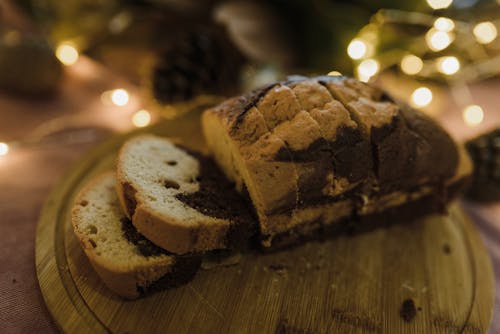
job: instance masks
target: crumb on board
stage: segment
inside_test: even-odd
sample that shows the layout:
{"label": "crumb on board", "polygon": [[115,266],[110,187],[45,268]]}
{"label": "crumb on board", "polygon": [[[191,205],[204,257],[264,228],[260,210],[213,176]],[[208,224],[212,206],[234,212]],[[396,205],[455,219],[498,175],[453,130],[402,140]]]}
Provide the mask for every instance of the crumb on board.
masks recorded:
{"label": "crumb on board", "polygon": [[413,320],[413,319],[416,315],[416,308],[413,299],[409,298],[409,299],[404,300],[401,306],[400,311],[400,315],[403,320],[407,322],[409,322]]}
{"label": "crumb on board", "polygon": [[443,252],[448,255],[449,254],[451,254],[451,248],[449,244],[445,243],[442,248]]}

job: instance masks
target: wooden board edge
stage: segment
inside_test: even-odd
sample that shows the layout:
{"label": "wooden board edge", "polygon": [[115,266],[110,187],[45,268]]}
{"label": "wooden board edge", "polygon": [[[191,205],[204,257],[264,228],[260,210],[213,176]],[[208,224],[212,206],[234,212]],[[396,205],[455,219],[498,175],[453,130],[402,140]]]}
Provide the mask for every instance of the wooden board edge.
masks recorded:
{"label": "wooden board edge", "polygon": [[[474,267],[474,277],[477,282],[480,275],[482,284],[475,284],[474,301],[469,314],[469,320],[477,322],[481,328],[489,329],[493,316],[495,300],[495,285],[493,269],[491,258],[479,233],[474,227],[474,222],[471,221],[460,206],[456,204],[456,210],[452,210],[451,214],[462,223],[463,232],[467,239],[472,256],[471,262]],[[473,326],[467,326],[467,323],[462,329],[461,333],[476,333]],[[477,269],[481,267],[481,272]]]}
{"label": "wooden board edge", "polygon": [[[63,177],[61,182],[54,187],[45,204],[40,216],[36,231],[35,248],[35,259],[38,282],[43,297],[48,309],[60,330],[64,332],[71,332],[72,328],[68,315],[78,316],[78,320],[72,317],[71,322],[78,322],[78,331],[92,333],[98,332],[107,333],[105,327],[94,322],[89,324],[88,320],[94,318],[88,314],[82,314],[82,312],[89,312],[89,308],[83,305],[84,301],[79,294],[70,274],[64,250],[64,244],[61,245],[60,236],[63,227],[58,224],[61,220],[61,215],[65,209],[64,200],[71,190],[77,184],[78,180],[85,172],[101,151],[101,147],[107,146],[107,141],[89,153],[86,158],[77,165],[69,168],[69,172]],[[55,312],[64,301],[65,312]],[[53,271],[59,275],[52,275],[52,280],[49,280]],[[56,294],[53,289],[60,289]]]}

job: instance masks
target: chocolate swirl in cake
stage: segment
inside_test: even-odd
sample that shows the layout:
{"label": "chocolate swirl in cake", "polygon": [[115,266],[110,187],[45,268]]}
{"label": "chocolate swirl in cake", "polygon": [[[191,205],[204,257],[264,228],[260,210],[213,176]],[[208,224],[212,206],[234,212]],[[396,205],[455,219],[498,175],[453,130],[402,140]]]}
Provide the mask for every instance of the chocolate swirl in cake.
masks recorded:
{"label": "chocolate swirl in cake", "polygon": [[120,219],[121,227],[124,237],[131,243],[136,246],[139,253],[146,257],[159,255],[162,254],[169,254],[168,252],[154,244],[137,231],[137,230],[133,225],[130,219],[124,217]]}
{"label": "chocolate swirl in cake", "polygon": [[192,193],[180,193],[176,195],[177,199],[206,215],[217,218],[227,219],[234,222],[226,238],[229,249],[246,243],[257,231],[256,219],[252,213],[250,199],[246,198],[236,191],[234,184],[228,180],[212,159],[197,152],[182,147],[182,149],[188,152],[198,160],[199,164],[199,176],[194,181],[199,184],[199,190]]}

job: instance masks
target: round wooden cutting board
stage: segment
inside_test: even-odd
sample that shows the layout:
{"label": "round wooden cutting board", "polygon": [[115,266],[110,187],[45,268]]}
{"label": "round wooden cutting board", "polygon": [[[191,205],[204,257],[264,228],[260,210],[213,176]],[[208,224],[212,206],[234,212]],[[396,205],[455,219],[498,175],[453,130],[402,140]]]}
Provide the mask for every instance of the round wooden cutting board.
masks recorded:
{"label": "round wooden cutting board", "polygon": [[[485,333],[491,320],[494,297],[493,275],[489,258],[475,229],[455,203],[447,216],[435,216],[416,222],[408,222],[388,228],[353,236],[341,236],[327,241],[307,243],[299,247],[269,254],[252,254],[241,256],[238,264],[200,271],[192,282],[177,288],[163,291],[135,301],[125,301],[115,296],[103,285],[90,265],[73,234],[70,219],[71,205],[75,194],[88,179],[99,172],[113,168],[116,152],[126,139],[137,132],[115,137],[97,148],[80,161],[54,190],[47,202],[38,225],[36,243],[36,264],[39,283],[48,308],[61,330],[71,333],[260,333]],[[193,148],[203,149],[198,113],[193,113],[181,119],[163,122],[144,131],[173,137]]]}

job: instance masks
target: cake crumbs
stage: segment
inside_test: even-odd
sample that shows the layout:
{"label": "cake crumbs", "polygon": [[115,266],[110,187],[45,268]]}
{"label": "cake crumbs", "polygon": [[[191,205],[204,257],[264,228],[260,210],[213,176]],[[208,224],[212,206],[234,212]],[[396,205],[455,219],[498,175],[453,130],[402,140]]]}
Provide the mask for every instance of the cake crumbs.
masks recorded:
{"label": "cake crumbs", "polygon": [[409,299],[404,300],[401,306],[400,311],[400,315],[403,320],[407,322],[411,322],[414,318],[416,315],[416,308],[413,299],[409,298]]}

